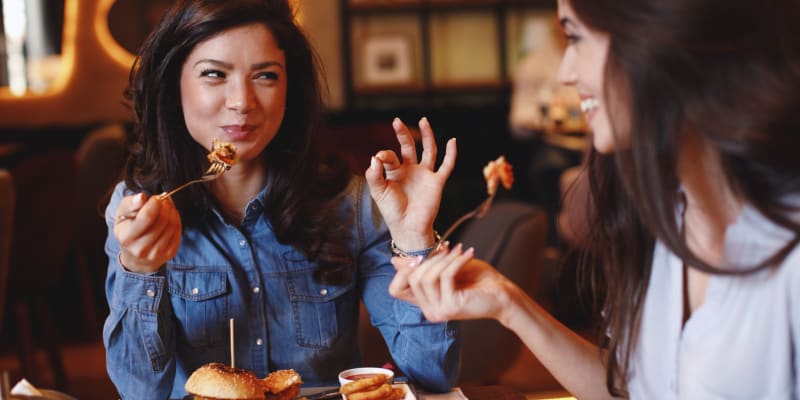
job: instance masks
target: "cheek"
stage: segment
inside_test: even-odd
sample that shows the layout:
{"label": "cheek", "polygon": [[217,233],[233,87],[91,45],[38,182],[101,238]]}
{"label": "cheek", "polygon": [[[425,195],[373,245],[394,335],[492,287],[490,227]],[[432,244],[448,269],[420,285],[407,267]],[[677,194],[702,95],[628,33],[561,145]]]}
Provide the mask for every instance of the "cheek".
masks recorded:
{"label": "cheek", "polygon": [[605,154],[611,153],[615,150],[616,146],[615,147],[616,142],[612,132],[610,122],[604,108],[593,120],[591,124],[592,132],[592,140],[594,148],[599,152]]}
{"label": "cheek", "polygon": [[210,112],[213,109],[215,101],[213,97],[201,88],[195,85],[182,85],[181,96],[181,102],[185,116],[199,117]]}

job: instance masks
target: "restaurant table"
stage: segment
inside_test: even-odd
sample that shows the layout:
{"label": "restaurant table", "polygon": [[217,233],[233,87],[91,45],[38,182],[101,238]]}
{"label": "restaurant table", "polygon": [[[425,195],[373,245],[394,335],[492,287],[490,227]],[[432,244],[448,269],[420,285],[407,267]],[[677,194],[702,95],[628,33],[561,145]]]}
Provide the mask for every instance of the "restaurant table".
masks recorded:
{"label": "restaurant table", "polygon": [[[566,392],[562,391],[554,391],[535,393],[523,393],[514,387],[501,385],[464,385],[464,386],[453,388],[450,392],[444,393],[430,393],[417,389],[415,390],[416,400],[560,400],[575,399]],[[303,388],[301,391],[301,396],[308,395],[333,388],[334,387],[319,387],[317,388]]]}
{"label": "restaurant table", "polygon": [[509,386],[494,385],[490,386],[479,386],[465,385],[460,388],[466,397],[471,400],[526,400],[525,395],[521,392],[514,388]]}
{"label": "restaurant table", "polygon": [[501,385],[489,385],[483,386],[465,385],[460,388],[465,397],[470,400],[560,400],[575,399],[565,391],[555,391],[528,393],[523,393],[514,387]]}

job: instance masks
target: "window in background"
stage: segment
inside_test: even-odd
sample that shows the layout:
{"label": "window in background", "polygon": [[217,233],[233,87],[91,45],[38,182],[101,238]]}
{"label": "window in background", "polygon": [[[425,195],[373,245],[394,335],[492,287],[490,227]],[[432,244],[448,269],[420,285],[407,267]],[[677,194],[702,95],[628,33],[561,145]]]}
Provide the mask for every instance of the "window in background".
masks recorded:
{"label": "window in background", "polygon": [[64,2],[49,0],[0,0],[2,15],[0,22],[2,28],[0,40],[0,86],[8,86],[12,94],[20,96],[29,92],[37,94],[45,92],[49,89],[60,71],[61,63],[61,48],[64,13]]}

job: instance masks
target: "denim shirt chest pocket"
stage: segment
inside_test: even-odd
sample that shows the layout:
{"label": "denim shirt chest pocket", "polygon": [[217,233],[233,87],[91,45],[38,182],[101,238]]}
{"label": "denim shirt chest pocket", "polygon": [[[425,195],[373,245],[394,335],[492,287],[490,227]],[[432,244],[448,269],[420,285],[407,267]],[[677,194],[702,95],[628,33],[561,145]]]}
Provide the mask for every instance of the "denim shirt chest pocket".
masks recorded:
{"label": "denim shirt chest pocket", "polygon": [[179,335],[184,336],[189,344],[194,347],[207,347],[222,343],[226,340],[228,307],[229,296],[225,296],[229,291],[227,274],[226,270],[210,269],[184,269],[176,267],[168,269],[169,289],[171,296],[173,311],[179,326]]}
{"label": "denim shirt chest pocket", "polygon": [[296,340],[300,346],[317,349],[327,349],[332,347],[339,336],[347,333],[348,329],[356,325],[357,309],[357,297],[355,293],[355,282],[352,281],[340,286],[316,282],[313,277],[316,265],[311,263],[295,252],[291,251],[284,254],[284,258],[290,270],[286,273],[286,282],[294,318]]}

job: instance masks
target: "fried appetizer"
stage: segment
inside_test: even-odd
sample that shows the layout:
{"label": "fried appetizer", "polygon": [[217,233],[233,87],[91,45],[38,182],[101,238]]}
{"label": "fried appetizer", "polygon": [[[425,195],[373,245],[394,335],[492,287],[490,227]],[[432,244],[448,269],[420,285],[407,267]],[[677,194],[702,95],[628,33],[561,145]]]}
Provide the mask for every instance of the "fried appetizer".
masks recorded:
{"label": "fried appetizer", "polygon": [[487,192],[490,196],[496,193],[498,182],[502,183],[503,187],[507,190],[511,188],[514,179],[513,170],[510,164],[506,161],[505,157],[501,155],[495,160],[488,163],[483,169],[483,174],[487,184]]}
{"label": "fried appetizer", "polygon": [[237,163],[238,159],[238,156],[236,148],[232,143],[221,141],[217,139],[213,139],[211,152],[207,156],[208,160],[213,163],[217,162],[223,164],[229,168]]}

